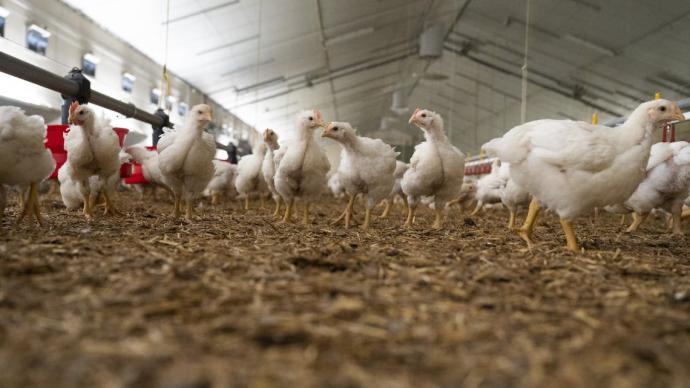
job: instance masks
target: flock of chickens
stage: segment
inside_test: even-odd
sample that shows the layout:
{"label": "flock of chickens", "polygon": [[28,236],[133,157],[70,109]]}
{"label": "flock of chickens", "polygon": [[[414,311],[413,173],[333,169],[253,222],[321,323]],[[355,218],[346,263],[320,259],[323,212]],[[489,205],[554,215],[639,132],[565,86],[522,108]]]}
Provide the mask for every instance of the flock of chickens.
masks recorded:
{"label": "flock of chickens", "polygon": [[[285,206],[281,222],[292,222],[296,206],[300,205],[302,222],[310,223],[310,205],[319,200],[329,188],[335,197],[346,197],[347,205],[334,223],[353,224],[357,198],[361,197],[364,208],[363,230],[372,226],[372,209],[383,201],[386,205],[381,217],[387,217],[396,198],[401,198],[408,212],[403,227],[412,227],[420,203],[435,209],[433,228],[442,229],[445,209],[453,204],[464,206],[476,199],[475,214],[486,204],[503,203],[510,211],[509,228],[514,229],[518,208],[528,207],[527,218],[517,232],[531,247],[535,222],[542,208],[547,208],[559,216],[569,250],[580,251],[572,225],[574,219],[598,209],[624,214],[634,213],[634,221],[629,230],[635,230],[654,209],[668,211],[674,233],[679,233],[684,203],[690,205],[690,144],[683,142],[654,144],[654,129],[667,122],[685,119],[673,101],[658,99],[641,104],[622,125],[614,128],[567,120],[537,120],[515,127],[502,136],[484,145],[485,151],[496,159],[491,173],[474,182],[464,177],[465,155],[447,140],[441,115],[429,110],[417,109],[408,121],[423,131],[425,141],[417,145],[409,164],[396,160],[398,153],[382,140],[360,136],[347,122],[325,122],[318,110],[306,110],[297,115],[294,136],[289,140],[280,142],[274,130],[266,129],[251,155],[244,156],[236,166],[215,159],[215,140],[203,130],[212,119],[211,107],[201,104],[191,109],[183,126],[178,130],[167,130],[153,152],[137,146],[122,152],[117,136],[108,122],[95,116],[91,108],[74,102],[69,109],[70,129],[64,139],[67,160],[58,173],[61,198],[68,209],[81,208],[86,219],[92,219],[97,203],[103,202],[106,216],[120,214],[113,201],[122,162],[132,159],[141,164],[145,178],[154,185],[165,187],[174,197],[173,217],[193,218],[195,202],[203,193],[209,195],[214,204],[227,195],[244,197],[247,209],[251,198],[274,199],[276,218]],[[55,162],[44,145],[46,127],[41,117],[27,115],[17,107],[0,107],[0,206],[4,212],[7,185],[19,188],[22,211],[18,222],[30,215],[42,224],[37,187],[55,169]],[[339,166],[332,171],[328,158],[314,137],[316,129],[322,129],[321,136],[338,142],[342,147]]]}

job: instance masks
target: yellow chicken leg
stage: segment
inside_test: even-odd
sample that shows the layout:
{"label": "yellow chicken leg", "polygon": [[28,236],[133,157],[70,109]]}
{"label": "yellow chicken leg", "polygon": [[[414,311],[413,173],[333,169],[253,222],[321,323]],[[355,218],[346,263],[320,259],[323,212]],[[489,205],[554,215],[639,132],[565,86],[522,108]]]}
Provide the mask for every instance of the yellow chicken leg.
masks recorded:
{"label": "yellow chicken leg", "polygon": [[508,228],[509,230],[513,230],[515,228],[516,214],[514,211],[510,210],[509,220],[508,224]]}
{"label": "yellow chicken leg", "polygon": [[483,205],[481,201],[479,201],[476,206],[474,210],[470,213],[470,216],[474,216],[481,210]]}
{"label": "yellow chicken leg", "polygon": [[[31,182],[26,199],[23,200],[23,209],[21,214],[17,221],[17,225],[27,216],[34,215],[39,225],[43,226],[42,220],[40,214],[39,203],[36,184]],[[23,194],[20,194],[20,197],[23,197]]]}
{"label": "yellow chicken leg", "polygon": [[249,202],[250,200],[249,201],[249,196],[247,196],[245,197],[244,206],[244,210],[249,210],[250,206]]}
{"label": "yellow chicken leg", "polygon": [[281,222],[284,223],[291,223],[292,221],[292,213],[294,205],[294,199],[291,199],[286,205],[285,213],[283,218]]}
{"label": "yellow chicken leg", "polygon": [[363,225],[360,227],[364,230],[366,230],[369,228],[371,216],[371,209],[367,207],[365,210],[365,217]]}
{"label": "yellow chicken leg", "polygon": [[309,225],[310,223],[310,215],[309,208],[310,204],[309,203],[305,203],[304,205],[303,214],[303,224],[305,225]]}
{"label": "yellow chicken leg", "polygon": [[356,195],[351,195],[348,202],[345,212],[345,228],[349,228],[352,220],[354,202],[356,198]]}
{"label": "yellow chicken leg", "polygon": [[93,217],[93,209],[91,197],[92,197],[91,193],[87,191],[84,195],[83,198],[83,214],[87,220],[91,220]]}
{"label": "yellow chicken leg", "polygon": [[416,206],[417,205],[410,205],[412,204],[408,205],[408,210],[407,217],[406,221],[403,226],[406,228],[411,228],[413,224],[415,214]]}
{"label": "yellow chicken leg", "polygon": [[386,198],[383,202],[385,203],[385,207],[382,213],[379,217],[381,218],[385,218],[389,217],[392,205],[391,201],[387,199]]}
{"label": "yellow chicken leg", "polygon": [[213,192],[211,196],[211,205],[218,205],[220,201],[220,194],[217,192]]}
{"label": "yellow chicken leg", "polygon": [[442,229],[443,225],[443,208],[438,206],[435,210],[435,219],[432,225],[432,229],[438,230]]}
{"label": "yellow chicken leg", "polygon": [[176,194],[174,194],[174,204],[173,217],[175,218],[179,218],[181,214],[181,201],[180,197]]}
{"label": "yellow chicken leg", "polygon": [[560,219],[560,222],[566,237],[567,244],[566,247],[569,250],[573,252],[579,252],[580,250],[578,245],[577,238],[572,227],[571,221],[564,219]]}
{"label": "yellow chicken leg", "polygon": [[104,215],[115,216],[122,215],[122,214],[114,205],[111,199],[109,194],[104,190],[102,193],[103,197],[105,201],[105,208]]}
{"label": "yellow chicken leg", "polygon": [[280,213],[281,204],[281,200],[282,199],[278,198],[276,199],[275,200],[275,204],[276,206],[273,215],[274,218],[279,217]]}
{"label": "yellow chicken leg", "polygon": [[528,214],[522,227],[516,230],[516,232],[527,244],[530,249],[534,244],[533,237],[533,229],[540,211],[540,205],[537,199],[533,198],[530,203],[529,207]]}
{"label": "yellow chicken leg", "polygon": [[677,235],[683,235],[683,233],[681,227],[681,219],[682,215],[681,215],[680,211],[674,211],[672,215],[672,234]]}
{"label": "yellow chicken leg", "polygon": [[641,225],[646,219],[648,216],[648,214],[644,214],[640,215],[636,213],[632,213],[633,218],[633,222],[628,228],[625,233],[629,233],[637,231]]}
{"label": "yellow chicken leg", "polygon": [[187,220],[191,220],[193,217],[193,212],[194,214],[193,207],[193,200],[189,199],[185,199],[186,207],[185,217]]}

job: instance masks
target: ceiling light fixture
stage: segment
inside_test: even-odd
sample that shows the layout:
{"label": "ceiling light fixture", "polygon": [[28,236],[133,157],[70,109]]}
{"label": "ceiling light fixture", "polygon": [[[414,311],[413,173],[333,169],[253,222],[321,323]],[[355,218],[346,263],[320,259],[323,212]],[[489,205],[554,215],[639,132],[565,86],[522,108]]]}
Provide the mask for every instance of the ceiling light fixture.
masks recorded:
{"label": "ceiling light fixture", "polygon": [[258,39],[259,35],[258,34],[249,37],[243,38],[233,42],[228,43],[198,52],[197,55],[202,55],[211,52],[237,45],[243,43],[253,40]]}
{"label": "ceiling light fixture", "polygon": [[617,52],[609,48],[603,46],[599,44],[585,39],[580,37],[569,34],[566,34],[563,38],[579,45],[590,49],[605,55],[613,57],[617,55]]}
{"label": "ceiling light fixture", "polygon": [[258,66],[262,66],[275,62],[275,58],[270,58],[258,64],[250,64],[243,66],[238,67],[229,71],[225,73],[221,74],[221,77],[225,77],[234,74],[247,70],[255,68]]}
{"label": "ceiling light fixture", "polygon": [[283,75],[278,77],[274,78],[251,85],[246,87],[240,88],[235,88],[235,93],[243,93],[255,89],[259,89],[267,87],[281,83],[285,83],[286,79]]}
{"label": "ceiling light fixture", "polygon": [[376,31],[374,27],[366,27],[361,29],[349,32],[329,38],[324,40],[323,44],[328,47],[329,46],[347,41],[372,34]]}
{"label": "ceiling light fixture", "polygon": [[[168,20],[167,23],[170,24],[187,19],[193,17],[197,16],[220,9],[239,3],[239,0],[233,0],[228,2],[197,11],[181,16]],[[163,21],[162,24],[165,25],[167,21]]]}
{"label": "ceiling light fixture", "polygon": [[7,9],[1,6],[0,7],[0,17],[5,18],[10,14],[10,11]]}

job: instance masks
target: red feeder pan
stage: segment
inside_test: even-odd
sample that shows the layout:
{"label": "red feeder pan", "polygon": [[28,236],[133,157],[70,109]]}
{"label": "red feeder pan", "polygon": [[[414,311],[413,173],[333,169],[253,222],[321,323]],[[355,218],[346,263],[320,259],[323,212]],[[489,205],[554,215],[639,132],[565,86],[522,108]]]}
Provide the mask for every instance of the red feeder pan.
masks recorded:
{"label": "red feeder pan", "polygon": [[[131,163],[130,176],[124,179],[124,183],[129,184],[149,184],[150,182],[144,177],[142,165],[134,161]],[[153,146],[147,146],[146,149],[150,151],[155,151],[157,147]]]}
{"label": "red feeder pan", "polygon": [[[64,147],[64,136],[69,130],[69,125],[48,125],[45,145],[51,152],[57,166],[49,178],[56,180],[59,168],[67,161],[67,153]],[[124,128],[112,128],[118,136],[120,148],[124,145],[125,138],[129,130]],[[131,168],[127,162],[120,167],[120,173],[122,177],[128,177],[131,173]]]}

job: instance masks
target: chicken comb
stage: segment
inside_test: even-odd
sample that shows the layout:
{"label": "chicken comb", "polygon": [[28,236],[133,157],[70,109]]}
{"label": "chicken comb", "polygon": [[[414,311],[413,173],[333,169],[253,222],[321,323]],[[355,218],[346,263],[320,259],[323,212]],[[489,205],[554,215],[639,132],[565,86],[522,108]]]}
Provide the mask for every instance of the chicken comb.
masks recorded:
{"label": "chicken comb", "polygon": [[72,114],[74,113],[79,106],[78,100],[77,102],[76,100],[72,102],[69,107],[69,113]]}
{"label": "chicken comb", "polygon": [[314,110],[315,116],[318,122],[319,121],[323,121],[323,119],[320,111],[318,110]]}

